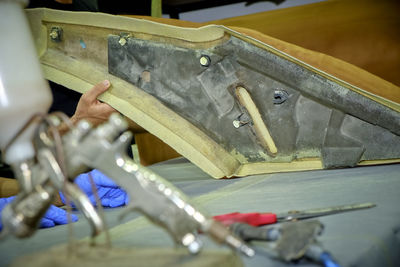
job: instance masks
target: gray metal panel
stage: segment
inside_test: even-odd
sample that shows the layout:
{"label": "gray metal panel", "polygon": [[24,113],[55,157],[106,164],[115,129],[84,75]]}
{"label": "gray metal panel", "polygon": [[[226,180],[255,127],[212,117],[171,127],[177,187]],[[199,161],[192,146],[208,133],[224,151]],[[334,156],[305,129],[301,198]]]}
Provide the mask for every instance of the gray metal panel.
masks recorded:
{"label": "gray metal panel", "polygon": [[[108,39],[108,62],[109,72],[135,85],[155,97],[204,132],[229,152],[242,154],[247,162],[289,162],[295,159],[321,157],[325,168],[354,166],[362,159],[388,159],[400,157],[400,149],[392,149],[390,154],[385,154],[388,138],[394,148],[400,147],[400,114],[303,67],[237,38],[231,37],[228,41],[207,49],[196,49],[180,47],[170,44],[133,38],[110,35]],[[251,122],[239,128],[233,127],[233,122],[241,115],[245,118],[250,118],[245,107],[241,106],[235,94],[236,86],[242,86],[247,90],[258,109],[278,149],[277,156],[268,155],[266,149],[261,145]],[[361,124],[368,125],[369,134],[363,133],[366,128],[357,126]],[[276,100],[276,94],[285,94],[285,99]],[[124,38],[123,46],[119,41]],[[201,63],[202,57],[207,64]]]}

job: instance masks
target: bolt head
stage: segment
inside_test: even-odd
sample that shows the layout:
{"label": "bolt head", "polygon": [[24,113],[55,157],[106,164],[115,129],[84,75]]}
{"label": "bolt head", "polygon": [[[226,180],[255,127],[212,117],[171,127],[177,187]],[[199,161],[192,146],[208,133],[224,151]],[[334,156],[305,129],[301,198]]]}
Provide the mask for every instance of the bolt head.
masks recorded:
{"label": "bolt head", "polygon": [[201,66],[206,67],[210,66],[211,62],[211,61],[210,57],[206,55],[202,55],[200,58],[200,62]]}
{"label": "bolt head", "polygon": [[62,38],[62,36],[63,32],[61,27],[52,27],[49,34],[50,39],[54,42],[61,42]]}
{"label": "bolt head", "polygon": [[233,125],[235,128],[239,128],[241,125],[240,121],[239,120],[235,120],[233,121]]}
{"label": "bolt head", "polygon": [[119,43],[122,47],[123,46],[127,43],[127,40],[126,39],[122,37],[122,38],[119,39]]}
{"label": "bolt head", "polygon": [[51,34],[50,35],[51,39],[57,39],[58,35],[57,31],[53,31],[49,33]]}

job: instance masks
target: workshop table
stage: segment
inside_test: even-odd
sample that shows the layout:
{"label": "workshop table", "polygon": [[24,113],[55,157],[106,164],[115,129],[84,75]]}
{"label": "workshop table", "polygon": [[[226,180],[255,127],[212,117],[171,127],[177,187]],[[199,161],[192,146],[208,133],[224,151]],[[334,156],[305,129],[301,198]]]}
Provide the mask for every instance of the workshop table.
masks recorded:
{"label": "workshop table", "polygon": [[[256,175],[242,178],[217,180],[210,177],[193,164],[182,159],[161,163],[150,168],[171,182],[192,198],[195,203],[199,205],[211,215],[215,215],[233,212],[275,212],[280,213],[292,210],[300,210],[358,203],[371,202],[378,205],[374,208],[332,215],[318,218],[325,226],[323,234],[317,238],[342,266],[400,266],[400,164],[329,170]],[[138,213],[130,213],[120,221],[119,216],[126,208],[105,209],[105,214],[110,230],[113,247],[174,247],[173,241],[166,232],[150,223]],[[40,229],[32,238],[21,240],[10,238],[0,241],[0,266],[6,266],[16,259],[26,254],[45,250],[55,245],[68,242],[68,228],[64,225],[46,229]],[[253,258],[242,257],[245,266],[319,266],[304,260],[289,264],[270,259],[262,252],[266,245],[262,242],[252,243],[259,253]],[[78,240],[90,235],[91,230],[86,220],[79,214],[80,220],[74,224],[74,235]],[[205,250],[227,250],[203,236]]]}

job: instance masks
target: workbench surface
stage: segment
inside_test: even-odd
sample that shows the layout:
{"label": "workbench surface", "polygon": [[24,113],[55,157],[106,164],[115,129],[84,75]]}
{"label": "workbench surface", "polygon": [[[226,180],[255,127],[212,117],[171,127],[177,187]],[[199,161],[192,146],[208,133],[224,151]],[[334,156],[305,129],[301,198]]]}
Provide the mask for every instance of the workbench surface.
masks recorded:
{"label": "workbench surface", "polygon": [[[341,266],[400,266],[400,164],[342,169],[258,175],[243,178],[215,180],[184,159],[179,159],[152,166],[151,169],[170,181],[188,195],[211,215],[235,212],[273,212],[280,213],[289,211],[368,202],[378,204],[375,208],[321,217],[320,220],[325,226],[323,233],[317,238],[333,256]],[[150,223],[138,213],[131,213],[120,221],[118,217],[126,208],[107,209],[105,213],[110,230],[113,247],[173,247],[174,245],[170,237],[164,231]],[[54,245],[68,242],[68,226],[58,226],[53,228],[38,230],[32,238],[21,240],[10,238],[0,241],[0,266],[6,266],[16,259],[26,254],[45,250]],[[259,253],[251,259],[242,257],[245,266],[288,266],[288,264],[270,259],[262,252],[266,244],[261,242],[253,243]],[[74,224],[74,235],[78,240],[90,235],[91,230],[85,219],[79,214],[80,220]],[[204,249],[227,249],[220,247],[204,237]],[[303,260],[289,265],[304,266],[319,266]]]}

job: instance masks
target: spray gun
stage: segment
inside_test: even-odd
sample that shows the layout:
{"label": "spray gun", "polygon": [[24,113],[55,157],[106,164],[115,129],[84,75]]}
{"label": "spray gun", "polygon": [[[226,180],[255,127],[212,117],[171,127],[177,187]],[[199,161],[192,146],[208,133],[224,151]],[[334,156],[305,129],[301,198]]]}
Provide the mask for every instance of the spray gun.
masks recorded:
{"label": "spray gun", "polygon": [[153,222],[166,230],[177,243],[187,247],[190,252],[194,254],[199,252],[202,245],[197,236],[198,231],[208,234],[219,243],[223,243],[249,256],[254,256],[254,251],[222,225],[208,216],[190,203],[186,196],[171,184],[157,174],[133,161],[126,153],[126,149],[130,142],[133,135],[127,130],[127,123],[118,114],[112,114],[108,122],[92,130],[89,123],[82,121],[78,123],[77,127],[64,136],[65,144],[65,152],[69,177],[74,177],[86,166],[98,169],[104,173],[126,190],[130,197],[129,207],[142,213]]}
{"label": "spray gun", "polygon": [[64,136],[50,135],[48,128],[42,125],[52,124],[51,120],[47,119],[39,126],[34,136],[34,143],[37,150],[37,164],[30,167],[34,183],[30,190],[24,190],[16,200],[3,211],[4,228],[9,232],[20,237],[29,236],[34,232],[39,221],[50,204],[54,194],[59,190],[63,190],[84,214],[93,227],[93,237],[104,230],[104,224],[86,196],[68,177],[74,177],[90,168],[98,169],[114,180],[118,184],[129,194],[130,198],[129,208],[141,212],[154,223],[162,227],[171,235],[175,242],[188,248],[190,253],[195,254],[201,250],[202,245],[197,236],[198,232],[207,234],[219,243],[225,244],[249,256],[254,256],[254,251],[241,240],[235,236],[224,226],[211,218],[190,203],[187,197],[170,183],[152,171],[135,163],[126,153],[126,149],[129,144],[133,135],[127,130],[127,123],[121,116],[116,113],[110,116],[110,120],[93,130],[89,122],[81,121]]}

